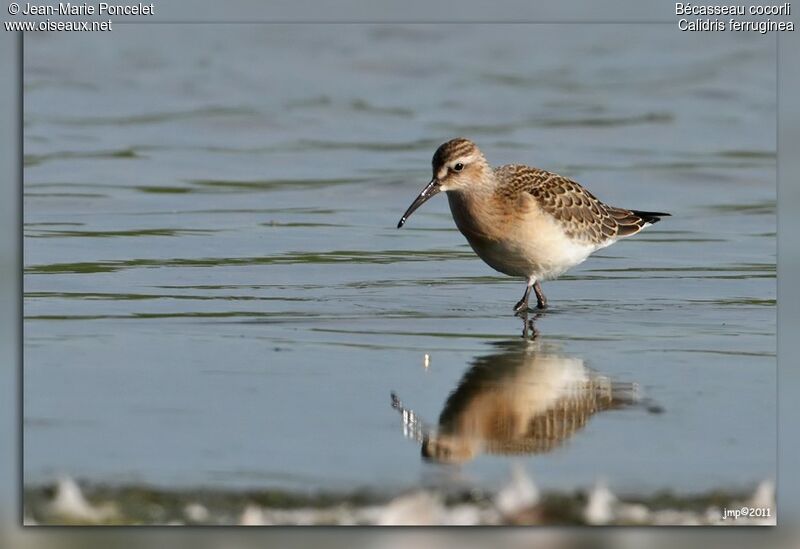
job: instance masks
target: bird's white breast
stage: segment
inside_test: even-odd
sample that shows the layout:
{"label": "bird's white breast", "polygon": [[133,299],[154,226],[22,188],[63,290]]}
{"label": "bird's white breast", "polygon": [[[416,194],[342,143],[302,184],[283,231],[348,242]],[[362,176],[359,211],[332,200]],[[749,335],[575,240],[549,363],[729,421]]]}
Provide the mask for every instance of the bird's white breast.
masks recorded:
{"label": "bird's white breast", "polygon": [[593,245],[568,237],[559,223],[531,202],[521,205],[519,210],[514,213],[493,211],[489,201],[474,201],[454,193],[447,193],[452,214],[457,226],[478,256],[494,269],[507,275],[525,277],[533,276],[538,280],[552,279],[585,260],[590,254],[602,246]]}

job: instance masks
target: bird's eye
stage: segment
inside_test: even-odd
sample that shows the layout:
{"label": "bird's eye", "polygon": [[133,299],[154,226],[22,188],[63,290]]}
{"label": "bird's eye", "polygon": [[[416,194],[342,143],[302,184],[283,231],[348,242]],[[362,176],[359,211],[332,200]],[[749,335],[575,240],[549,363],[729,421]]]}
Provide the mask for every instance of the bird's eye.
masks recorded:
{"label": "bird's eye", "polygon": [[464,164],[459,162],[454,165],[453,168],[454,171],[459,172],[463,170],[464,166]]}

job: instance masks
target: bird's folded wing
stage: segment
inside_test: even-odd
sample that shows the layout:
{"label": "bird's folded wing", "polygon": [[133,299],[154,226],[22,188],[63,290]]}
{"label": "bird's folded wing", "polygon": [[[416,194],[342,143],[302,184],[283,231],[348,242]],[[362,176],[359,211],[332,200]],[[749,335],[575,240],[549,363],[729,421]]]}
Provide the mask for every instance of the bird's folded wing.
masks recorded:
{"label": "bird's folded wing", "polygon": [[540,209],[560,225],[568,237],[591,244],[598,245],[618,237],[619,227],[619,218],[624,210],[619,210],[606,205],[576,182],[554,173],[522,165],[508,165],[497,169],[507,172],[503,178],[509,182],[502,191],[508,193],[526,193],[533,197]]}

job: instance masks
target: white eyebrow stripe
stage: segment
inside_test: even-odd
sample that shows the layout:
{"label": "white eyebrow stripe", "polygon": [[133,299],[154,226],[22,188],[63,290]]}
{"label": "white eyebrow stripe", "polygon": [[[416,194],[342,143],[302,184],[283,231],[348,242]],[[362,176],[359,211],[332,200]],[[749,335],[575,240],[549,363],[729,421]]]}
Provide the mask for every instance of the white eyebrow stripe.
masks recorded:
{"label": "white eyebrow stripe", "polygon": [[473,153],[465,156],[458,157],[451,162],[447,167],[452,167],[459,163],[466,165],[478,160],[479,156]]}
{"label": "white eyebrow stripe", "polygon": [[478,153],[473,152],[473,153],[468,154],[457,157],[450,162],[443,165],[441,169],[437,172],[436,177],[439,179],[443,179],[454,166],[459,162],[464,164],[465,166],[476,161],[480,160],[483,156]]}

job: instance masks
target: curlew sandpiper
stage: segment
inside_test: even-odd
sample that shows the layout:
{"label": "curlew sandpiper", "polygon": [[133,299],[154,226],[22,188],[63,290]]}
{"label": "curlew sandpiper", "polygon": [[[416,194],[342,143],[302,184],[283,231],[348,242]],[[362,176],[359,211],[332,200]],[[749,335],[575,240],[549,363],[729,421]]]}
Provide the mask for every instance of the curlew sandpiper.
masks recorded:
{"label": "curlew sandpiper", "polygon": [[401,228],[413,212],[429,199],[442,191],[446,192],[454,221],[476,254],[491,267],[504,274],[527,278],[525,294],[513,309],[518,313],[527,310],[531,288],[536,293],[538,309],[547,308],[547,301],[539,282],[553,279],[582,262],[591,254],[614,243],[621,238],[636,234],[669,213],[623,209],[605,204],[576,182],[557,174],[529,166],[513,164],[492,168],[476,145],[467,138],[455,138],[441,145],[434,154],[432,161],[433,177],[403,215],[398,224]]}

